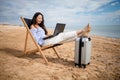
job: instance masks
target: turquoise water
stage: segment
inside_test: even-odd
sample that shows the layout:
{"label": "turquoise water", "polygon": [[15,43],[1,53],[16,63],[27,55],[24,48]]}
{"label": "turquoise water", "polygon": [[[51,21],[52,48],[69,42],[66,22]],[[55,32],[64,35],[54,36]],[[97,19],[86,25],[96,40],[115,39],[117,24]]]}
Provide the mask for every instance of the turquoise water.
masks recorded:
{"label": "turquoise water", "polygon": [[[120,38],[120,25],[93,25],[95,26],[90,26],[92,27],[91,34],[95,35],[108,37],[115,38]],[[78,30],[84,27],[67,27],[66,30]]]}

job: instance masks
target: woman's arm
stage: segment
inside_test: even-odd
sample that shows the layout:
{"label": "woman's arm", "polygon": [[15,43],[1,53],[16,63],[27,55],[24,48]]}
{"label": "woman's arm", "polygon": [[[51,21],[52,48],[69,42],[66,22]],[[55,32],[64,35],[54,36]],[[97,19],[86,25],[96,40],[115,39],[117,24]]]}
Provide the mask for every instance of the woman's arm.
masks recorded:
{"label": "woman's arm", "polygon": [[37,30],[32,24],[30,27],[30,30],[33,36],[38,43],[39,38],[38,40],[37,31]]}
{"label": "woman's arm", "polygon": [[43,36],[44,35],[40,29],[36,28],[33,26],[32,27],[31,25],[30,30],[33,36],[39,45],[42,45],[44,43]]}

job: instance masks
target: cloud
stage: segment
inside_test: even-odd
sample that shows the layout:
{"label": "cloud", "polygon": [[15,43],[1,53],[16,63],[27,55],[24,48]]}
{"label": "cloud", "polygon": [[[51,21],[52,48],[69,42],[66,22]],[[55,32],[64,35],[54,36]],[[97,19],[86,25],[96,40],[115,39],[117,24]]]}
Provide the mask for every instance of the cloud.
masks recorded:
{"label": "cloud", "polygon": [[[9,1],[1,0],[2,2],[1,6],[0,4],[0,8],[1,14],[0,12],[0,17],[12,18],[16,18],[16,19],[20,17],[21,16],[25,17],[32,18],[33,14],[38,11],[42,12],[44,14],[45,18],[45,23],[49,26],[54,26],[52,25],[58,22],[62,22],[66,23],[70,26],[74,26],[84,25],[88,23],[97,24],[101,24],[101,22],[106,23],[105,21],[109,22],[113,20],[119,21],[119,11],[111,12],[108,13],[104,12],[104,7],[101,6],[105,6],[113,1],[113,0],[80,0],[47,0],[21,0],[23,1],[15,0]],[[115,2],[110,5],[117,5],[118,3],[119,2]],[[0,19],[1,22],[3,20],[1,19]]]}
{"label": "cloud", "polygon": [[120,11],[120,10],[117,11],[108,13],[104,13],[103,15],[105,18],[107,20],[111,22],[115,22],[113,23],[118,22],[120,23],[120,13],[119,15]]}
{"label": "cloud", "polygon": [[[106,5],[112,1],[110,0],[105,0],[97,1],[93,0],[95,1],[91,0],[80,0],[82,1],[75,0],[73,3],[72,1],[67,3],[65,1],[62,6],[59,7],[59,6],[60,3],[61,5],[62,1],[54,2],[51,3],[56,5],[56,3],[58,6],[55,7],[54,5],[53,5],[49,8],[47,8],[47,12],[46,13],[47,17],[45,18],[47,18],[47,22],[64,22],[68,24],[70,25],[68,26],[74,26],[74,24],[77,26],[84,25],[88,23],[95,24],[108,24],[106,23],[112,24],[111,21],[112,23],[114,19],[115,20],[116,17],[118,22],[118,18],[117,18],[119,14],[119,11],[106,13],[105,11],[103,14],[102,10],[103,12],[103,8],[101,8],[101,7]],[[91,12],[98,12],[96,11],[102,12],[97,15],[95,15]],[[53,7],[54,7],[56,8],[50,8]],[[49,2],[48,4],[50,4]],[[59,3],[58,5],[57,2],[58,3]],[[84,3],[86,4],[83,4]],[[118,15],[115,15],[116,14]]]}
{"label": "cloud", "polygon": [[110,0],[99,0],[101,1],[93,0],[74,0],[68,1],[70,0],[63,0],[65,1],[59,0],[60,1],[56,0],[51,1],[53,2],[46,0],[49,2],[46,4],[53,6],[54,8],[58,8],[62,7],[60,8],[72,9],[77,10],[81,12],[88,12],[93,11],[104,5],[105,5],[110,2],[112,1]]}
{"label": "cloud", "polygon": [[112,6],[118,5],[120,3],[116,1],[116,2],[111,3]]}

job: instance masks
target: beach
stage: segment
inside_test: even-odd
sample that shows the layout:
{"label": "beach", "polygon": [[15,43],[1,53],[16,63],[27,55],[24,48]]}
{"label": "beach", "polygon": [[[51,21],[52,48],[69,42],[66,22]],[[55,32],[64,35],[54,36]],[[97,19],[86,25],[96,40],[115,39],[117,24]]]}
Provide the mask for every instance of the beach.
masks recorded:
{"label": "beach", "polygon": [[[74,62],[74,58],[75,42],[64,43],[64,44],[55,48],[58,50],[59,54],[62,59],[60,59],[57,57],[52,49],[48,49],[44,51],[44,53],[47,58],[49,62],[49,65],[46,65],[42,57],[38,52],[34,54],[30,54],[25,56],[23,56],[24,52],[23,53],[25,40],[26,31],[25,27],[9,25],[0,25],[0,80],[120,80],[120,39],[112,38],[110,38],[102,36],[90,35],[92,40],[92,45],[91,60],[89,65],[87,65],[85,69],[81,68],[75,67]],[[29,38],[29,39],[27,47],[28,50],[36,48],[30,37]],[[51,30],[50,33],[52,33]]]}

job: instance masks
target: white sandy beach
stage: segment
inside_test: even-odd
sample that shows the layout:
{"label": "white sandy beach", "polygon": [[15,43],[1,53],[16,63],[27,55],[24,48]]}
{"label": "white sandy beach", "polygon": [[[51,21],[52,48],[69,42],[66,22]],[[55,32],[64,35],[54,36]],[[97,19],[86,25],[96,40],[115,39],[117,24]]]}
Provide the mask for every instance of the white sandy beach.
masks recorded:
{"label": "white sandy beach", "polygon": [[[120,39],[110,38],[109,38],[98,36],[93,35],[91,36],[92,40],[92,50],[91,63],[84,69],[75,67],[74,64],[74,48],[75,50],[74,42],[66,43],[61,46],[57,47],[59,54],[62,59],[58,59],[53,50],[51,49],[49,49],[45,51],[44,52],[49,62],[49,65],[46,65],[42,57],[43,56],[41,56],[37,54],[32,54],[24,56],[21,56],[25,53],[23,53],[25,37],[25,27],[14,26],[8,25],[0,25],[0,80],[120,80]],[[29,44],[27,49],[31,49],[35,48],[35,47],[31,41],[30,37],[29,39]]]}

